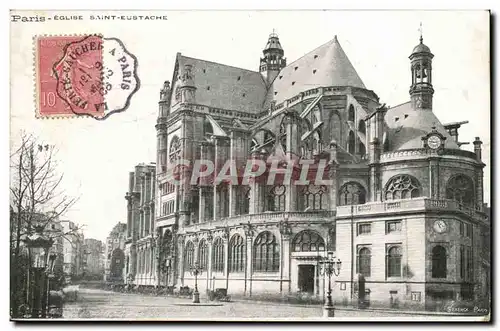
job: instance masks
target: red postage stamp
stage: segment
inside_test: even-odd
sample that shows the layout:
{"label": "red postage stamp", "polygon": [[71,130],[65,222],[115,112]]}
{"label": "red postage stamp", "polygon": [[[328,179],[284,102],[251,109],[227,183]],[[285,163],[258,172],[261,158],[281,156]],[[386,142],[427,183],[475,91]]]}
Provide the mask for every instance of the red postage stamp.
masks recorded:
{"label": "red postage stamp", "polygon": [[139,89],[139,80],[136,73],[137,61],[135,57],[126,50],[121,41],[115,38],[104,38],[98,35],[91,35],[87,36],[42,36],[36,38],[36,108],[38,117],[62,117],[83,115],[92,117],[96,119],[104,119],[112,113],[125,110],[130,105],[130,98]]}

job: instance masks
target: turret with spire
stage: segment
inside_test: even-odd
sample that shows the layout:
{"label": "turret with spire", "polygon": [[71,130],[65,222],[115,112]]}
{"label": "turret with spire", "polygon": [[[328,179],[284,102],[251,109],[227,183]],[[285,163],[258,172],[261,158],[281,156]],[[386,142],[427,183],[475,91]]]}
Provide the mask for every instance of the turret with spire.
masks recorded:
{"label": "turret with spire", "polygon": [[420,43],[414,48],[412,53],[409,58],[411,62],[412,83],[409,91],[411,96],[412,108],[415,110],[432,110],[432,98],[434,91],[432,84],[432,59],[434,56],[431,52],[428,46],[423,43],[422,29],[420,26]]}
{"label": "turret with spire", "polygon": [[264,58],[260,58],[260,71],[266,80],[268,84],[272,83],[275,78],[278,74],[280,70],[286,66],[286,60],[284,57],[284,51],[281,45],[277,34],[273,31],[270,35],[267,44],[263,51]]}

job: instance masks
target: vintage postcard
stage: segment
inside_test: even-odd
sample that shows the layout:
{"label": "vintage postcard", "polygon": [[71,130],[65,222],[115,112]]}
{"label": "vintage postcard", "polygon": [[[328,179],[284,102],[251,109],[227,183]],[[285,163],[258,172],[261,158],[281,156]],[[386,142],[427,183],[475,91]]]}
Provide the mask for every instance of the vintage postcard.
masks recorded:
{"label": "vintage postcard", "polygon": [[491,321],[491,251],[490,11],[478,11],[76,11],[10,10],[10,314],[12,320],[247,321]]}

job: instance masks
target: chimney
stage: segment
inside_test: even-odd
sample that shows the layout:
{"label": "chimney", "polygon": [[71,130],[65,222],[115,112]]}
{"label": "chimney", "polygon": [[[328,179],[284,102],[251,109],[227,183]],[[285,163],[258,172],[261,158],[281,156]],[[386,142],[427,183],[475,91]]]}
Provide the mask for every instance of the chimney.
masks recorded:
{"label": "chimney", "polygon": [[482,147],[481,149],[482,142],[479,137],[476,137],[473,143],[474,147],[474,151],[476,155],[476,159],[479,161],[483,160],[482,159]]}

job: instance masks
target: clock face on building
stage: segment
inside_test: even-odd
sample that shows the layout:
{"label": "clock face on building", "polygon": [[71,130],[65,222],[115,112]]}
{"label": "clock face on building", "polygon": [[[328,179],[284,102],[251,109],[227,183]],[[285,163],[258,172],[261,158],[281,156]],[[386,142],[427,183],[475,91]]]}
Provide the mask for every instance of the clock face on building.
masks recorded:
{"label": "clock face on building", "polygon": [[441,145],[441,139],[437,135],[433,135],[429,137],[427,141],[428,146],[432,149],[438,149]]}
{"label": "clock face on building", "polygon": [[436,233],[443,233],[447,231],[447,225],[445,221],[441,220],[434,221],[433,228]]}

